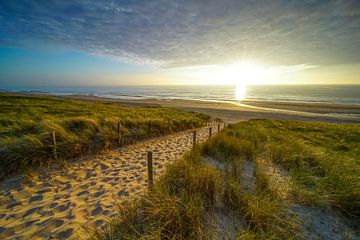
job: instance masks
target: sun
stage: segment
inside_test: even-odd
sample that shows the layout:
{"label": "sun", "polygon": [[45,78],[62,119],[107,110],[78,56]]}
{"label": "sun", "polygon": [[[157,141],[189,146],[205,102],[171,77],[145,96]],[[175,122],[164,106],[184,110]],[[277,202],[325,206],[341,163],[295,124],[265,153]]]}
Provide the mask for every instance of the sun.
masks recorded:
{"label": "sun", "polygon": [[246,95],[246,86],[252,84],[256,83],[256,82],[260,75],[262,71],[262,69],[260,66],[250,62],[238,62],[240,63],[233,64],[226,67],[225,68],[223,73],[224,77],[225,78],[236,86],[235,93],[235,97],[237,100],[241,100],[245,99]]}

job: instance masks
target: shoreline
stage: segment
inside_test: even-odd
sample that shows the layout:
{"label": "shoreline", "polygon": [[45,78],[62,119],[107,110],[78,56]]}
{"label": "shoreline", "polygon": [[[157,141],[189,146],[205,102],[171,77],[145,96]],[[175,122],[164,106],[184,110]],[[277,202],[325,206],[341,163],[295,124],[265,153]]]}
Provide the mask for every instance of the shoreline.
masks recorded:
{"label": "shoreline", "polygon": [[[258,118],[271,119],[308,120],[313,121],[335,122],[356,123],[360,123],[360,104],[340,104],[318,103],[312,103],[304,104],[289,102],[257,101],[241,101],[240,103],[224,101],[187,100],[183,99],[170,99],[166,100],[152,99],[129,99],[107,98],[85,95],[64,95],[56,97],[73,100],[102,102],[142,107],[168,107],[177,109],[194,111],[204,113],[231,123],[252,119],[260,119]],[[308,111],[303,111],[304,108]],[[280,108],[273,108],[275,106]]]}
{"label": "shoreline", "polygon": [[360,123],[360,104],[337,104],[314,102],[305,103],[295,102],[286,102],[262,100],[245,100],[237,102],[236,101],[198,100],[174,99],[131,99],[99,97],[94,95],[59,95],[39,93],[31,93],[27,92],[15,93],[6,92],[5,94],[23,95],[30,96],[48,96],[63,99],[96,102],[100,102],[118,104],[135,107],[165,107],[198,112],[207,114],[215,118],[221,119],[226,122],[233,123],[241,121],[245,121],[251,119],[279,119],[298,120],[342,123]]}

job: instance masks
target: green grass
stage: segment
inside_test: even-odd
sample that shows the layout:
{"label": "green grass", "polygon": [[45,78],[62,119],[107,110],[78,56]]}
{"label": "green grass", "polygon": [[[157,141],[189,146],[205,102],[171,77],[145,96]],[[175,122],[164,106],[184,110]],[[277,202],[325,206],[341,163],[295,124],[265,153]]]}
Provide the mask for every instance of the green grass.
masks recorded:
{"label": "green grass", "polygon": [[[288,211],[288,206],[270,185],[269,176],[262,164],[265,160],[284,168],[289,173],[292,189],[289,201],[296,201],[310,205],[329,205],[345,215],[359,217],[360,202],[359,181],[360,125],[352,124],[333,124],[278,120],[252,120],[231,125],[180,160],[171,165],[149,193],[136,204],[121,207],[119,216],[104,228],[96,230],[93,239],[215,239],[213,234],[217,230],[207,226],[207,219],[220,207],[225,211],[231,211],[238,220],[242,220],[246,225],[238,226],[236,239],[302,239],[306,238],[300,221]],[[244,166],[245,161],[254,161],[256,185],[252,191],[244,191],[244,183],[241,177],[241,170]],[[209,156],[225,168],[219,171],[210,164],[205,161]]]}
{"label": "green grass", "polygon": [[57,142],[59,159],[66,159],[80,156],[84,154],[93,153],[110,148],[116,144],[118,138],[117,129],[117,122],[121,121],[121,133],[124,145],[139,140],[171,133],[201,126],[208,120],[209,116],[203,114],[160,107],[129,107],[98,102],[90,102],[66,100],[50,97],[4,94],[0,94],[0,175],[8,174],[30,168],[48,164],[52,162],[50,139],[49,135],[51,130],[55,130]]}
{"label": "green grass", "polygon": [[330,203],[333,207],[338,209],[344,213],[349,215],[360,216],[360,187],[359,183],[360,175],[360,125],[356,124],[335,124],[313,123],[282,121],[274,121],[270,122],[266,122],[266,130],[269,137],[266,148],[268,159],[282,166],[290,172],[294,186],[294,192],[295,200],[309,204],[323,204]]}
{"label": "green grass", "polygon": [[346,214],[356,216],[360,216],[360,187],[359,183],[360,175],[360,124],[336,124],[296,121],[274,120],[253,120],[232,125],[222,133],[225,135],[238,137],[240,142],[249,141],[256,145],[255,149],[259,156],[264,159],[280,165],[290,173],[293,186],[293,194],[294,200],[307,204],[318,204],[322,205],[330,203],[330,205]]}

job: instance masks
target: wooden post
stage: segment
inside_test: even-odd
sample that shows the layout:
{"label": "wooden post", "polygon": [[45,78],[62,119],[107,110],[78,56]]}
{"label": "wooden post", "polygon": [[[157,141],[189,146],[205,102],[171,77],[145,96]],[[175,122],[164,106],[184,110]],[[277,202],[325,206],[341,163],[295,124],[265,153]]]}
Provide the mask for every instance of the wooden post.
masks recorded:
{"label": "wooden post", "polygon": [[220,124],[218,124],[218,134],[220,131]]}
{"label": "wooden post", "polygon": [[56,136],[54,131],[51,131],[50,134],[50,138],[52,147],[52,151],[53,157],[56,161],[57,159],[57,147],[56,140]]}
{"label": "wooden post", "polygon": [[121,130],[120,132],[121,126],[120,121],[118,121],[117,126],[118,139],[118,143],[120,146],[121,142]]}
{"label": "wooden post", "polygon": [[212,134],[212,127],[209,127],[209,138],[211,138]]}
{"label": "wooden post", "polygon": [[193,147],[195,147],[197,134],[196,131],[197,130],[193,131]]}
{"label": "wooden post", "polygon": [[151,187],[153,183],[153,155],[152,151],[148,151],[147,158],[148,175],[148,181],[149,187]]}

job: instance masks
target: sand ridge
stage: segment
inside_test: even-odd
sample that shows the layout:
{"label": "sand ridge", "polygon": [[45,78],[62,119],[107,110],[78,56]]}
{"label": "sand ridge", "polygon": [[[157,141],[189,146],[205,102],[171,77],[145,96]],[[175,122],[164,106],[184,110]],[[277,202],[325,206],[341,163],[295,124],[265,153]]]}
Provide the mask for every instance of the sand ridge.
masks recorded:
{"label": "sand ridge", "polygon": [[[150,140],[118,149],[102,155],[92,157],[90,161],[79,161],[73,164],[65,171],[57,171],[49,173],[49,177],[44,177],[35,184],[22,183],[20,176],[0,184],[0,239],[83,239],[88,237],[86,228],[104,225],[106,220],[116,215],[117,207],[123,201],[139,197],[147,190],[147,150],[153,150],[154,172],[155,177],[164,172],[166,166],[192,148],[192,131],[188,131],[177,134]],[[208,139],[209,126],[197,130],[197,138],[199,142]],[[217,126],[212,126],[213,135],[217,132]]]}

